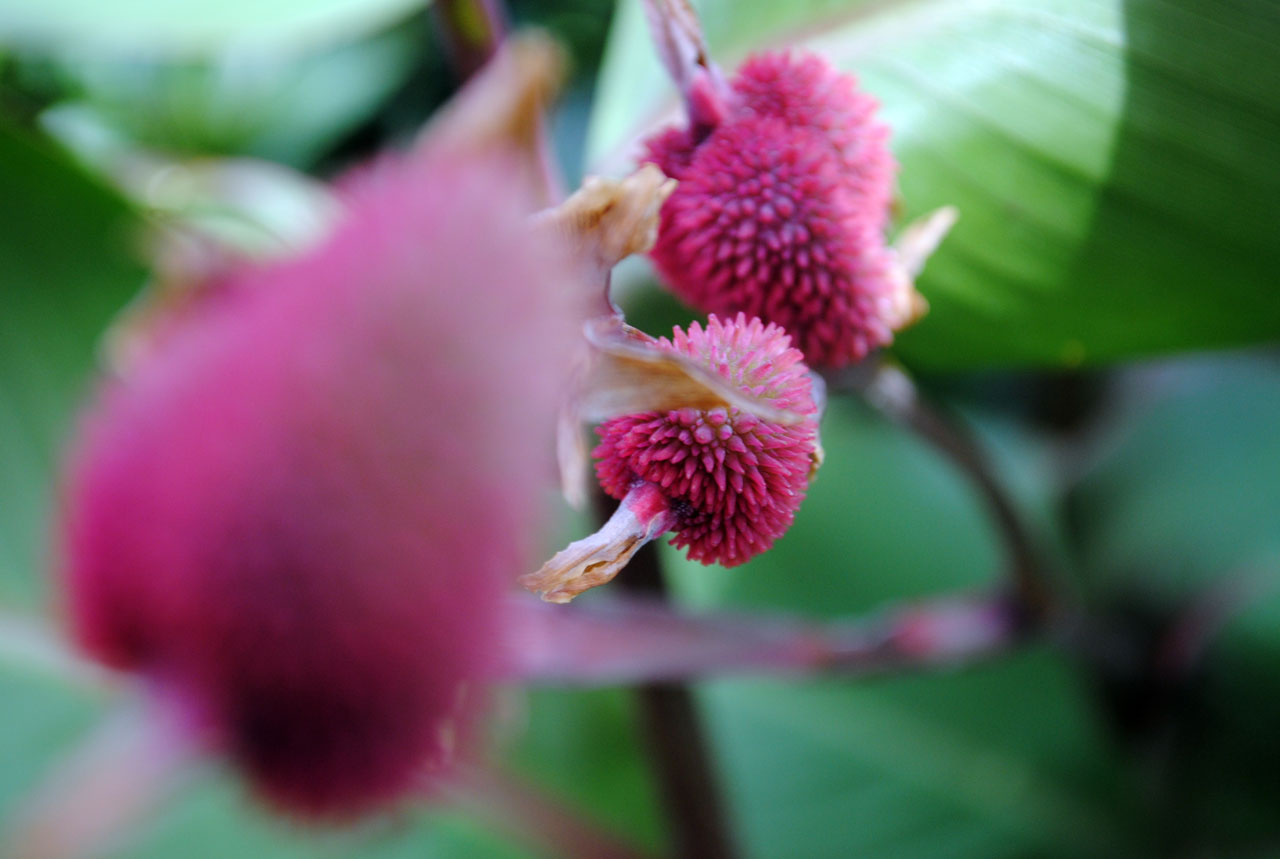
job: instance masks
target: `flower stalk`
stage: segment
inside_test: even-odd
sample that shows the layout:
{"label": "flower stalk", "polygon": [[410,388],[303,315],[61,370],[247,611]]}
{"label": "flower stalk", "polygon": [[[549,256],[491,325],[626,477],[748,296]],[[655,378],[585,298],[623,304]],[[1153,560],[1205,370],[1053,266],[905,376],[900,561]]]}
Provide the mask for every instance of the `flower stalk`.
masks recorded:
{"label": "flower stalk", "polygon": [[1013,501],[997,476],[988,456],[975,440],[923,397],[912,379],[903,369],[878,356],[857,367],[828,375],[830,390],[857,393],[891,421],[913,432],[949,459],[976,488],[989,510],[1007,556],[1007,577],[1026,623],[1036,627],[1046,620],[1055,608],[1055,598],[1031,533]]}

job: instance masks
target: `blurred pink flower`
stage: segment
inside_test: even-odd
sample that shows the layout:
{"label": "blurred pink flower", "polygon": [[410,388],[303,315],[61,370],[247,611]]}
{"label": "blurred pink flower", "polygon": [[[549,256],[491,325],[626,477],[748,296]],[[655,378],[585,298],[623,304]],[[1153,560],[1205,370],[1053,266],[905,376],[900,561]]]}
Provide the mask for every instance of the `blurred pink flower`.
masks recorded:
{"label": "blurred pink flower", "polygon": [[436,147],[378,161],[347,188],[346,212],[330,236],[303,256],[236,272],[125,378],[107,383],[81,427],[65,484],[64,573],[71,624],[77,641],[102,663],[143,674],[161,694],[179,703],[202,742],[230,756],[260,794],[282,809],[305,816],[348,817],[394,802],[448,767],[456,743],[465,742],[485,679],[499,670],[501,592],[524,563],[552,471],[552,432],[580,316],[569,307],[576,273],[546,237],[535,238],[527,222],[532,206],[515,163],[498,154]]}

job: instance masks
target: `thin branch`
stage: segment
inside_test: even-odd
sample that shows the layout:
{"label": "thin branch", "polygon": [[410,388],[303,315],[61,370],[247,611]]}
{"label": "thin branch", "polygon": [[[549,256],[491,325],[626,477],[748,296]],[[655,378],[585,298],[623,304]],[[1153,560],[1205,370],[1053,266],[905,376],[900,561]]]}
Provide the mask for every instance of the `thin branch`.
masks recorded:
{"label": "thin branch", "polygon": [[[521,681],[574,685],[687,681],[736,673],[784,675],[835,674],[853,676],[959,666],[1006,653],[1021,642],[1025,630],[1017,607],[1005,593],[976,593],[937,598],[888,608],[868,617],[824,623],[766,614],[690,614],[653,599],[624,598],[556,608],[523,596],[512,598],[504,620],[508,641],[508,670]],[[618,581],[635,573],[633,563]]]}
{"label": "thin branch", "polygon": [[192,728],[182,707],[163,697],[130,695],[79,743],[63,754],[35,791],[24,797],[0,831],[0,854],[17,859],[81,859],[101,855],[169,800],[197,765],[203,753],[197,733]]}
{"label": "thin branch", "polygon": [[[513,594],[504,608],[503,642],[506,677],[519,682],[591,686],[697,680],[737,673],[795,675],[827,673],[858,676],[894,671],[958,666],[1000,654],[1016,644],[1021,633],[1018,612],[1005,595],[978,593],[955,595],[890,607],[867,617],[821,623],[770,613],[686,613],[650,596],[604,599],[568,606],[552,606],[525,594]],[[0,663],[99,692],[127,686],[126,678],[76,655],[45,622],[0,612]],[[624,579],[635,573],[634,564],[624,574]]]}
{"label": "thin branch", "polygon": [[1007,553],[1008,575],[1028,623],[1035,625],[1044,621],[1052,608],[1053,594],[1029,531],[983,450],[967,432],[922,397],[911,378],[900,368],[877,356],[852,369],[827,378],[831,391],[852,391],[860,394],[874,407],[894,422],[914,432],[946,456],[969,478],[987,505]]}
{"label": "thin branch", "polygon": [[47,621],[0,610],[0,664],[7,664],[27,672],[69,681],[75,686],[103,690],[119,685],[120,676],[78,655]]}

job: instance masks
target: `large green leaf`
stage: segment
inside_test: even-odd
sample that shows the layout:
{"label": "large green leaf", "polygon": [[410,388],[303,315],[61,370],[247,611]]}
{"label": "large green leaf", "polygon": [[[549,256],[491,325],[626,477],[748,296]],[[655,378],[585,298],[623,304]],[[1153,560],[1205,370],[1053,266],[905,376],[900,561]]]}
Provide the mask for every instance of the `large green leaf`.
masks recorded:
{"label": "large green leaf", "polygon": [[628,689],[577,690],[545,688],[530,691],[522,701],[527,707],[526,718],[507,752],[513,763],[552,793],[585,810],[600,825],[649,849],[658,849],[664,838],[650,767],[645,758],[633,709],[635,700]]}
{"label": "large green leaf", "polygon": [[1280,564],[1280,458],[1277,454],[1277,429],[1280,425],[1280,382],[1273,367],[1238,360],[1218,362],[1206,368],[1176,367],[1168,371],[1165,384],[1173,389],[1145,403],[1102,458],[1072,492],[1079,556],[1093,592],[1099,595],[1141,589],[1169,599],[1187,598],[1233,576],[1254,577]]}
{"label": "large green leaf", "polygon": [[288,55],[230,50],[198,59],[140,61],[119,56],[85,58],[82,52],[54,51],[38,60],[57,75],[64,98],[41,117],[45,126],[92,159],[95,149],[141,148],[176,155],[241,154],[307,167],[339,139],[367,120],[404,80],[418,56],[422,37],[416,28],[400,27],[357,41],[317,51]]}
{"label": "large green leaf", "polygon": [[84,49],[129,49],[147,54],[200,53],[231,47],[275,50],[343,41],[368,33],[426,5],[428,0],[276,0],[266,3],[249,0],[188,0],[179,3],[162,0],[118,0],[108,3],[91,0],[7,0],[0,8],[0,43],[74,45]]}
{"label": "large green leaf", "polygon": [[[702,697],[739,830],[751,856],[1120,856],[1142,842],[1141,821],[1121,795],[1119,776],[1085,681],[1063,656],[1038,646],[966,671],[852,681],[771,682],[740,681],[711,684]],[[790,532],[769,552],[731,571],[691,564],[669,549],[666,558],[682,593],[699,604],[785,608],[811,615],[855,615],[909,598],[993,585],[1002,559],[969,487],[936,453],[844,402],[835,402],[823,425],[827,459]],[[1044,505],[1048,483],[1034,449],[1005,431],[1001,471],[1017,472],[1027,504]]]}
{"label": "large green leaf", "polygon": [[714,685],[703,698],[749,855],[827,857],[860,855],[981,857],[1122,855],[1134,841],[1101,752],[1106,750],[1078,681],[1056,656],[1036,651],[960,675],[897,679],[870,684],[733,682]]}
{"label": "large green leaf", "polygon": [[[899,340],[900,354],[917,365],[943,369],[1003,365],[1075,365],[1163,352],[1247,343],[1280,337],[1280,290],[1274,289],[1280,246],[1273,231],[1280,220],[1280,82],[1280,7],[1267,0],[932,0],[889,3],[708,0],[700,4],[713,54],[729,69],[750,49],[805,44],[859,75],[864,87],[880,99],[893,132],[906,218],[947,203],[958,205],[962,220],[929,266],[920,286],[932,304],[930,316]],[[634,154],[633,141],[672,112],[675,98],[655,59],[634,0],[627,0],[617,19],[602,75],[589,150],[596,164],[614,169]]]}

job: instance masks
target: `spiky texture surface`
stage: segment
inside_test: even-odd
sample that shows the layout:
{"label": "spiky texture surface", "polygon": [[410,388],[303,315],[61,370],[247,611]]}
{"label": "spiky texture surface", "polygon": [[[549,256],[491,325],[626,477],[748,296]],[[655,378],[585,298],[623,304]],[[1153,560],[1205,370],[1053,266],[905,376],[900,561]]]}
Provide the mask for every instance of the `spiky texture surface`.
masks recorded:
{"label": "spiky texture surface", "polygon": [[756,115],[782,119],[789,127],[814,131],[822,137],[838,155],[843,169],[843,183],[857,195],[865,218],[882,228],[891,203],[896,165],[888,149],[889,127],[876,119],[877,102],[867,94],[858,90],[855,79],[836,70],[820,56],[804,53],[766,53],[752,56],[739,68],[731,85],[743,108]]}
{"label": "spiky texture surface", "polygon": [[[597,429],[602,440],[595,450],[599,482],[609,495],[621,500],[639,479],[659,486],[677,514],[673,545],[688,548],[688,556],[705,564],[739,565],[767,548],[789,528],[806,491],[816,445],[816,419],[788,426],[760,419],[735,408],[704,411],[689,408],[667,412],[650,412],[611,419]],[[712,314],[705,330],[695,321],[686,332],[676,327],[671,340],[658,339],[659,347],[697,357],[748,394],[770,400],[777,407],[805,415],[816,415],[810,380],[801,356],[781,329],[741,315],[724,323]]]}
{"label": "spiky texture surface", "polygon": [[863,358],[869,351],[892,341],[893,285],[884,234],[896,168],[887,146],[888,127],[875,120],[876,101],[856,89],[853,77],[841,74],[816,55],[760,54],[748,59],[733,78],[722,109],[723,120],[708,131],[682,128],[664,130],[647,141],[647,158],[681,183],[663,207],[658,241],[651,254],[664,279],[680,297],[702,310],[723,314],[742,312],[784,326],[811,365],[840,366]]}
{"label": "spiky texture surface", "polygon": [[133,375],[105,389],[83,424],[65,484],[65,579],[75,636],[94,656],[111,665],[140,672],[195,713],[211,742],[240,765],[258,792],[283,809],[305,816],[347,817],[378,808],[421,788],[423,774],[447,766],[453,741],[466,738],[482,684],[497,660],[498,612],[503,588],[529,561],[525,553],[550,467],[546,456],[573,329],[563,298],[570,272],[528,233],[513,168],[501,159],[420,152],[406,159],[385,160],[359,179],[343,223],[320,247],[296,259],[237,274],[233,283]]}

